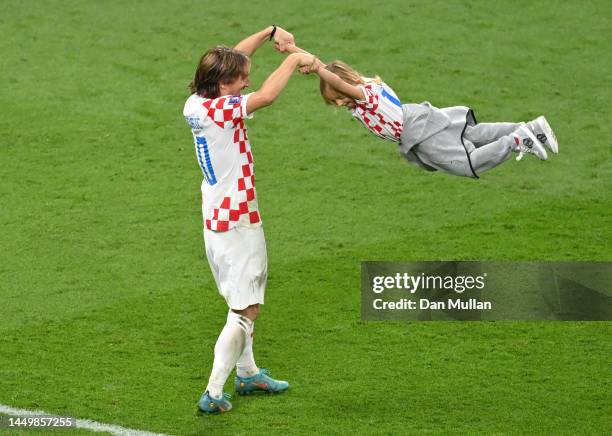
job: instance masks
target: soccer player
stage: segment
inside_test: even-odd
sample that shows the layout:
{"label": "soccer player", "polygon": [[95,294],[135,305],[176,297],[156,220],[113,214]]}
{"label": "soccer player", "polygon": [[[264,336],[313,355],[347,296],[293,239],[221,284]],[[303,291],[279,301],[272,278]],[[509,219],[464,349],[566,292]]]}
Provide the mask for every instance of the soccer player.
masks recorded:
{"label": "soccer player", "polygon": [[[409,162],[427,171],[442,171],[449,174],[477,178],[480,174],[497,166],[509,159],[513,153],[518,153],[517,160],[521,160],[525,154],[532,154],[543,160],[548,159],[544,144],[554,153],[558,153],[558,144],[554,132],[543,115],[528,123],[477,123],[472,109],[464,106],[437,108],[426,102],[419,104],[402,104],[394,91],[378,77],[367,78],[344,62],[336,61],[326,65],[317,60],[310,67],[300,70],[305,73],[317,73],[320,77],[320,91],[327,104],[346,107],[361,124],[378,137],[398,143],[400,152]],[[289,45],[287,51],[307,53],[293,45]]]}
{"label": "soccer player", "polygon": [[313,55],[297,53],[290,54],[256,91],[242,96],[242,91],[249,86],[250,57],[265,41],[274,39],[276,48],[283,53],[287,45],[294,42],[292,35],[279,27],[271,26],[246,38],[233,48],[218,46],[207,51],[201,58],[190,86],[192,94],[185,103],[183,114],[192,131],[197,159],[204,176],[201,186],[206,255],[218,289],[230,308],[226,323],[219,336],[214,349],[214,363],[207,387],[198,404],[200,411],[211,413],[226,412],[233,408],[222,388],[233,368],[238,369],[234,387],[239,394],[246,394],[254,391],[281,392],[289,388],[288,382],[273,379],[265,369],[259,369],[255,362],[252,349],[254,322],[263,303],[267,277],[267,257],[263,229],[257,202],[253,161],[245,120],[250,119],[255,111],[272,104],[286,85],[297,67],[310,65],[314,59]]}

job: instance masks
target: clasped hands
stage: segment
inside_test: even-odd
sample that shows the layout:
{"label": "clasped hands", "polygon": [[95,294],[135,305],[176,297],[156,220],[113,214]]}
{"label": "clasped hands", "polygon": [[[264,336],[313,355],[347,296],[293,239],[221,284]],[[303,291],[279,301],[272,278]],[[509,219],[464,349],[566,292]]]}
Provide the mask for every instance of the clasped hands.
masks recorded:
{"label": "clasped hands", "polygon": [[299,72],[303,74],[309,74],[317,72],[323,65],[321,61],[315,56],[310,54],[296,46],[293,34],[280,27],[277,26],[274,36],[274,48],[281,53],[287,52],[292,53],[303,53],[309,55],[310,57],[308,61],[300,62]]}

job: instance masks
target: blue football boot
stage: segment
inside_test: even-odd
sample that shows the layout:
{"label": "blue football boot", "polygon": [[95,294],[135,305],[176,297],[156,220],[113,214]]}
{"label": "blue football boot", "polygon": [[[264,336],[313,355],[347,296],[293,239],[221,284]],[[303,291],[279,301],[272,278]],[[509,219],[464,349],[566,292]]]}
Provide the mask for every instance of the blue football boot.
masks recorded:
{"label": "blue football boot", "polygon": [[232,408],[232,404],[228,400],[232,396],[224,392],[220,399],[213,398],[207,390],[201,397],[198,403],[198,407],[200,411],[207,413],[222,413],[230,411]]}
{"label": "blue football boot", "polygon": [[255,376],[244,378],[237,376],[234,383],[236,392],[237,392],[241,395],[246,395],[255,392],[279,393],[285,391],[290,387],[287,381],[276,380],[270,377],[269,371],[265,369],[260,369],[259,373]]}

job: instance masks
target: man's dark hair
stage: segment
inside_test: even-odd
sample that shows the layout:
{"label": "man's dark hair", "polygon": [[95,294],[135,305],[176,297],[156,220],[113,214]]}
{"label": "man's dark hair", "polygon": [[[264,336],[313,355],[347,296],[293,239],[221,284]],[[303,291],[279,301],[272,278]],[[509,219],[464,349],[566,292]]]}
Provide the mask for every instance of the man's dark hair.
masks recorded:
{"label": "man's dark hair", "polygon": [[247,74],[248,72],[249,58],[244,54],[231,48],[223,46],[217,46],[207,51],[201,58],[195,73],[194,79],[189,86],[191,92],[207,98],[214,98],[218,97],[220,93],[219,86],[222,83],[230,83]]}

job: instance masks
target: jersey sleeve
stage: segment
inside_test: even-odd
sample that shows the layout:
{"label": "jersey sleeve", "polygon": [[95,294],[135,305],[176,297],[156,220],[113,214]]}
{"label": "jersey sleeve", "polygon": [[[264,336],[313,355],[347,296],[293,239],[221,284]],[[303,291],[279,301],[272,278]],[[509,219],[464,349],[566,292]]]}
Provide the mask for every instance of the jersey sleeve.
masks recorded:
{"label": "jersey sleeve", "polygon": [[209,100],[206,100],[203,104],[207,117],[221,128],[232,128],[237,124],[244,119],[248,119],[252,118],[252,115],[247,114],[246,103],[250,94],[245,95],[231,96],[224,96]]}
{"label": "jersey sleeve", "polygon": [[250,97],[253,93],[248,93],[250,94],[243,95],[242,98],[241,104],[243,119],[252,119],[253,117],[253,113],[249,114],[247,112],[247,102]]}
{"label": "jersey sleeve", "polygon": [[375,111],[378,107],[378,103],[379,99],[378,94],[371,85],[362,86],[359,86],[365,96],[365,100],[356,100],[356,104],[364,109],[369,110]]}

